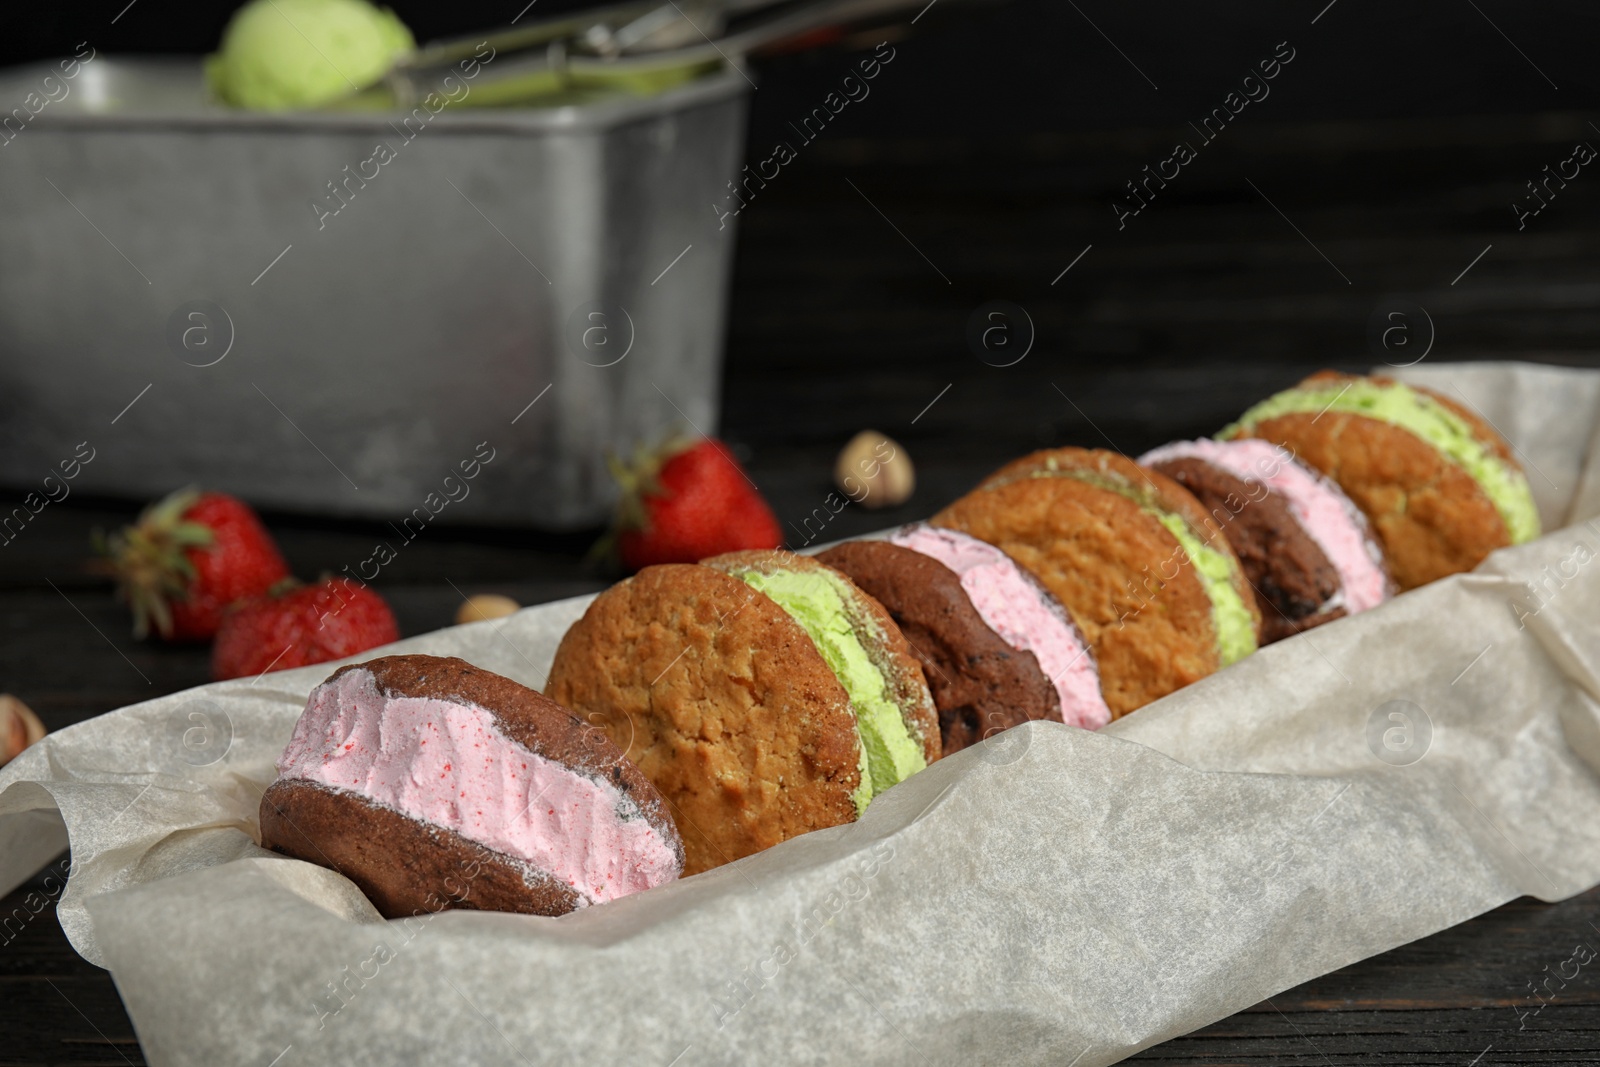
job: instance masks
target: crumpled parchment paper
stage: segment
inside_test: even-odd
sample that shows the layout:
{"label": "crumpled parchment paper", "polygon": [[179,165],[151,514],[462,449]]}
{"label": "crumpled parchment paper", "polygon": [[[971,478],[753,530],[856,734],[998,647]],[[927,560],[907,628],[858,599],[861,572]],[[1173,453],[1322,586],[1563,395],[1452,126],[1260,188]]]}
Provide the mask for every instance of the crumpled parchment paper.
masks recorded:
{"label": "crumpled parchment paper", "polygon": [[[875,801],[860,823],[808,835],[695,878],[557,919],[456,911],[386,923],[342,876],[262,851],[254,841],[257,803],[309,690],[331,672],[331,664],[203,687],[125,708],[52,735],[0,772],[0,887],[16,886],[71,841],[75,865],[58,914],[76,949],[112,972],[152,1064],[628,1063],[633,1064],[1109,1064],[1313,977],[1460,922],[1523,894],[1556,901],[1600,882],[1600,513],[1600,372],[1505,364],[1411,367],[1404,375],[1473,404],[1516,444],[1551,534],[1374,610],[1274,645],[1097,733],[1033,723],[942,761]],[[401,642],[394,650],[453,654],[538,687],[559,638],[588,602],[577,598]]]}

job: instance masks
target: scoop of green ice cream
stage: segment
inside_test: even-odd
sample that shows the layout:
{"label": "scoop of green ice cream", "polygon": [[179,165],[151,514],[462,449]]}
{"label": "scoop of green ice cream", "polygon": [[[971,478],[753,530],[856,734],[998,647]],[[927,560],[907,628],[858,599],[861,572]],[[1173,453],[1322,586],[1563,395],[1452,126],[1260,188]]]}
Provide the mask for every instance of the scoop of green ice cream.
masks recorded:
{"label": "scoop of green ice cream", "polygon": [[220,50],[206,59],[206,76],[216,94],[233,106],[259,110],[285,110],[312,107],[374,84],[397,57],[416,47],[410,31],[389,9],[376,7],[364,0],[252,0],[234,14],[224,33]]}

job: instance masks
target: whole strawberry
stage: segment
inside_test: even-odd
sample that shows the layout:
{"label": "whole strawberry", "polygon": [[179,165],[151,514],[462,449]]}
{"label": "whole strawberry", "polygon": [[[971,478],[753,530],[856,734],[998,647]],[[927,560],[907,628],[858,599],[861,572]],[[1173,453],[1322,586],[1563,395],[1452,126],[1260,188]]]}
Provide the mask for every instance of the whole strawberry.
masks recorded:
{"label": "whole strawberry", "polygon": [[339,659],[399,640],[397,623],[387,603],[372,589],[345,577],[328,577],[313,585],[297,585],[283,592],[257,597],[226,613],[212,649],[212,675],[217,680],[251,676]]}
{"label": "whole strawberry", "polygon": [[662,563],[692,563],[727,551],[779,548],[784,538],[774,513],[723,442],[713,439],[674,442],[657,451],[640,451],[630,467],[613,460],[612,471],[622,489],[613,531],[622,563],[631,570]]}
{"label": "whole strawberry", "polygon": [[288,567],[268,532],[250,507],[231,495],[189,488],[174,493],[146,509],[137,523],[115,534],[98,546],[107,559],[98,568],[115,576],[121,596],[133,609],[135,637],[143,638],[152,630],[168,641],[208,640],[217,632],[224,611],[231,603],[261,594],[290,576]]}

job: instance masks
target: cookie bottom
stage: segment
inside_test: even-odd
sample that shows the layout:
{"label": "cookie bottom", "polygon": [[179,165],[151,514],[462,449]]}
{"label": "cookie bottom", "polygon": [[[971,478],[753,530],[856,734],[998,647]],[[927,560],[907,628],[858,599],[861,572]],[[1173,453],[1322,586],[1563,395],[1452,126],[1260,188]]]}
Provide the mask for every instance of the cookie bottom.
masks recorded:
{"label": "cookie bottom", "polygon": [[335,870],[356,884],[385,918],[393,919],[455,908],[555,916],[565,914],[587,903],[577,890],[509,856],[477,844],[452,831],[428,825],[350,793],[299,780],[281,778],[264,793],[260,809],[262,846],[276,852]]}

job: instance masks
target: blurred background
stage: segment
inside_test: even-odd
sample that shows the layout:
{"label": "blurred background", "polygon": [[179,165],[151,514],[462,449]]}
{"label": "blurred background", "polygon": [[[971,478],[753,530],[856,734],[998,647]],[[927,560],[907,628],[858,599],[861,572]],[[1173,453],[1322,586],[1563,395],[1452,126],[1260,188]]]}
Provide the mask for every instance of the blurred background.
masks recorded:
{"label": "blurred background", "polygon": [[[208,203],[210,128],[180,165],[124,186],[67,143],[68,118],[47,112],[0,151],[11,215],[0,227],[13,321],[0,314],[6,492],[18,497],[36,480],[26,473],[88,438],[99,451],[67,501],[52,505],[0,553],[9,633],[0,666],[32,682],[31,701],[51,726],[206,679],[204,651],[133,643],[107,585],[84,572],[89,530],[128,522],[143,502],[196,478],[258,504],[296,572],[308,576],[367,556],[433,471],[383,487],[383,456],[435,457],[440,474],[490,437],[507,481],[482,488],[486,512],[448,514],[375,578],[408,635],[448,624],[461,595],[496,590],[526,603],[597,589],[615,576],[583,560],[605,521],[602,452],[683,424],[729,441],[796,544],[812,539],[838,450],[862,428],[889,433],[915,462],[918,488],[901,507],[828,513],[829,540],[929,515],[1003,460],[1033,448],[1075,443],[1130,451],[1215,430],[1253,401],[1315,369],[1485,358],[1593,364],[1600,349],[1600,176],[1530,187],[1599,136],[1593,42],[1600,12],[1572,2],[1526,7],[1499,2],[1120,5],[1026,0],[934,0],[752,58],[730,171],[768,167],[780,142],[794,155],[725,221],[733,199],[672,205],[667,223],[588,203],[620,250],[654,227],[667,231],[622,280],[597,269],[603,285],[648,294],[659,323],[694,322],[691,345],[651,367],[651,324],[637,325],[641,349],[615,368],[537,352],[537,319],[567,319],[593,298],[533,273],[550,250],[536,219],[482,211],[484,195],[562,218],[550,188],[485,185],[465,139],[427,134],[410,150],[459,188],[407,189],[401,166],[319,231],[309,189],[292,217],[233,260],[204,242],[224,224],[171,233],[172,200],[247,216],[249,201]],[[116,0],[0,12],[0,60],[13,67],[0,91],[26,92],[38,63],[93,48],[96,61],[214,51],[232,6]],[[420,42],[554,16],[584,5],[465,2],[393,5]],[[198,299],[230,309],[239,347],[214,368],[174,354],[171,316]],[[894,56],[814,137],[798,128],[870,56]],[[435,231],[468,237],[475,259],[438,263],[390,252]],[[395,383],[362,338],[397,320],[415,343]],[[352,132],[309,172],[333,180],[364,140]],[[52,671],[90,660],[95,690],[52,688]],[[1195,152],[1168,183],[1148,181],[1182,141]],[[638,162],[637,196],[675,179]],[[384,383],[383,415],[344,415]],[[1220,130],[1206,116],[1264,85]],[[188,272],[181,283],[143,275],[164,258]],[[582,472],[563,474],[551,456],[582,449]],[[973,340],[992,321],[1005,325],[1002,350]],[[476,325],[418,336],[434,320]],[[341,322],[335,337],[306,324]]]}

